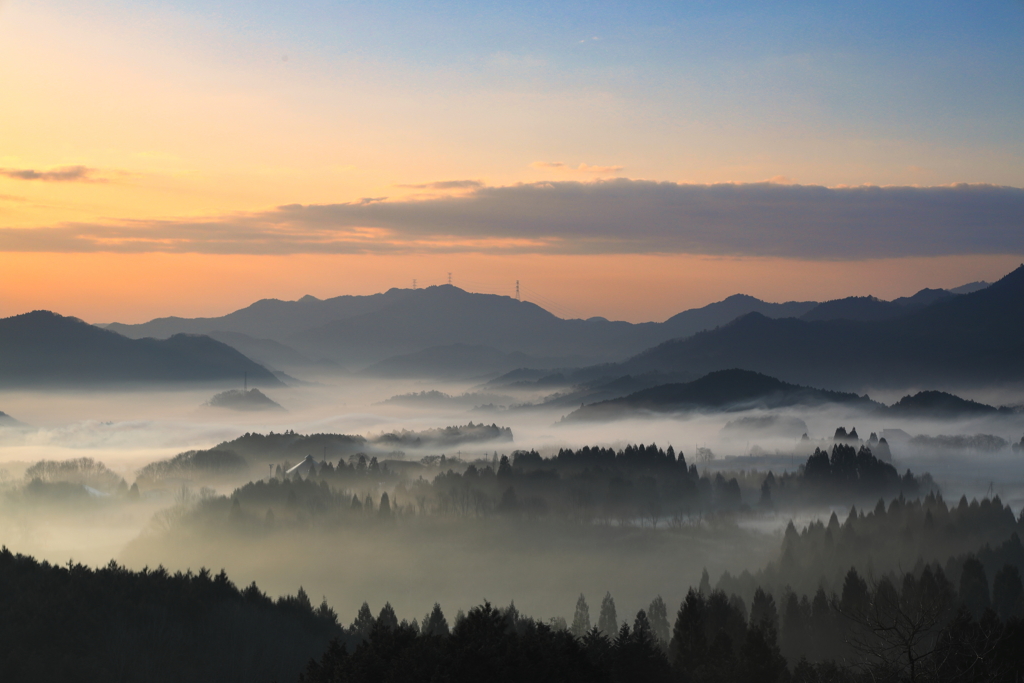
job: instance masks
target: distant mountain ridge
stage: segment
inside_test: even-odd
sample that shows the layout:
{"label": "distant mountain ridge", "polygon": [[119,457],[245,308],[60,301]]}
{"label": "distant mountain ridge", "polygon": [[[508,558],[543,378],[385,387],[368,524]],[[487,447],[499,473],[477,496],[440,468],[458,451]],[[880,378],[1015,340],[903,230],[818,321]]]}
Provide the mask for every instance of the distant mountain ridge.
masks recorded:
{"label": "distant mountain ridge", "polygon": [[794,385],[760,373],[737,369],[730,369],[712,372],[691,382],[660,385],[633,393],[628,396],[583,406],[566,417],[564,421],[588,421],[613,419],[644,411],[653,412],[714,411],[759,409],[772,409],[797,406],[816,406],[835,403],[874,409],[882,406],[865,396]]}
{"label": "distant mountain ridge", "polygon": [[174,384],[239,382],[247,375],[250,383],[265,386],[282,386],[281,382],[271,373],[230,346],[204,336],[178,334],[164,340],[148,338],[135,340],[72,318],[45,311],[36,311],[0,320],[0,387],[84,387],[136,385],[150,383]]}
{"label": "distant mountain ridge", "polygon": [[[659,344],[723,326],[744,315],[755,313],[770,319],[794,318],[811,315],[820,318],[849,317],[850,302],[801,302],[769,303],[741,293],[700,308],[681,312],[660,323],[629,323],[596,317],[585,320],[559,318],[535,304],[505,296],[471,293],[447,284],[419,289],[395,289],[369,296],[343,296],[322,300],[308,295],[296,301],[263,300],[219,318],[162,318],[138,325],[111,324],[106,328],[133,338],[151,337],[162,338],[177,333],[207,334],[231,344],[274,369],[303,366],[330,361],[353,371],[392,359],[433,349],[458,345],[490,348],[497,352],[492,374],[508,369],[500,354],[520,353],[532,358],[577,358],[580,365],[621,361]],[[905,314],[918,306],[923,293],[943,290],[924,290],[913,297],[905,297],[897,303],[880,301],[891,311],[882,318]],[[409,358],[392,361],[393,366],[410,363]]]}
{"label": "distant mountain ridge", "polygon": [[865,395],[819,389],[788,383],[760,373],[744,370],[731,369],[712,372],[692,382],[664,384],[634,392],[622,397],[585,405],[565,417],[563,421],[604,421],[633,416],[639,413],[711,412],[802,407],[810,408],[833,404],[844,405],[895,417],[936,418],[971,417],[1017,413],[1013,408],[997,408],[940,391],[925,391],[906,396],[891,406],[874,401]]}
{"label": "distant mountain ridge", "polygon": [[646,351],[617,366],[621,374],[651,372],[687,372],[699,375],[727,368],[744,368],[795,383],[856,390],[869,386],[902,386],[943,383],[973,385],[1024,381],[1024,265],[992,285],[971,293],[943,298],[899,317],[873,321],[773,319],[751,312],[718,329],[701,332],[687,339],[671,340]]}
{"label": "distant mountain ridge", "polygon": [[[738,316],[754,310],[770,317],[800,315],[815,306],[814,302],[767,303],[745,295],[737,295],[701,308],[682,312],[662,323],[630,323],[596,318],[563,320],[533,303],[505,296],[471,293],[447,284],[419,289],[395,289],[369,296],[344,296],[323,300],[308,296],[296,301],[263,300],[219,318],[162,318],[138,325],[110,324],[106,328],[133,338],[164,337],[177,333],[207,334],[228,341],[233,340],[271,365],[288,366],[289,358],[329,359],[351,370],[367,367],[390,358],[457,344],[488,347],[502,354],[521,353],[534,358],[577,358],[580,365],[621,360],[663,341],[726,323]],[[287,348],[273,348],[273,342]]]}

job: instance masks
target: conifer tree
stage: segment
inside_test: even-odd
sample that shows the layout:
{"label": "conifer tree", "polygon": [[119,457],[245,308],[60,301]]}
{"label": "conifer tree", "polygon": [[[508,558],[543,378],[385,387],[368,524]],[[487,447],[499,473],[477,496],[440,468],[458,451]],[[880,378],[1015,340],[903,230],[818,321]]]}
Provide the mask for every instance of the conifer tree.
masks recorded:
{"label": "conifer tree", "polygon": [[614,600],[608,591],[602,602],[597,626],[600,631],[610,638],[614,637],[618,632],[618,623],[616,610]]}
{"label": "conifer tree", "polygon": [[588,605],[582,592],[577,601],[572,624],[570,628],[571,633],[576,637],[582,639],[591,628],[591,624]]}

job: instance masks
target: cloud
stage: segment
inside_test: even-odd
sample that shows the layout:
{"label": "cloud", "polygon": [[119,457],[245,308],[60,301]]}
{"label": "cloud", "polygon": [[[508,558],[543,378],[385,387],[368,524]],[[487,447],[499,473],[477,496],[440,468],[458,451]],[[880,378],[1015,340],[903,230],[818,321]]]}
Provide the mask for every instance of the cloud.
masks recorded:
{"label": "cloud", "polygon": [[0,168],[0,175],[19,180],[37,180],[51,182],[105,182],[105,179],[96,177],[97,169],[82,166],[57,167],[47,171],[39,171],[32,169],[16,169]]}
{"label": "cloud", "polygon": [[439,181],[421,184],[401,184],[396,186],[403,188],[416,189],[431,189],[438,190],[461,189],[475,189],[484,187],[484,183],[476,180],[451,180],[447,181]]}
{"label": "cloud", "polygon": [[604,166],[594,165],[594,166],[583,163],[581,163],[576,170],[582,172],[600,174],[613,174],[621,172],[624,168],[623,166]]}
{"label": "cloud", "polygon": [[547,169],[568,172],[574,172],[596,174],[601,175],[616,174],[624,170],[624,166],[600,165],[590,165],[585,163],[581,163],[576,167],[560,162],[548,162],[541,161],[530,163],[531,167],[541,170]]}
{"label": "cloud", "polygon": [[964,185],[933,187],[829,187],[767,183],[702,185],[617,179],[586,182],[564,181],[477,188],[458,195],[425,199],[282,206],[268,211],[211,218],[204,221],[125,221],[115,224],[74,224],[42,229],[0,229],[0,251],[72,251],[245,253],[266,254],[311,253],[448,253],[472,251],[495,253],[673,253],[762,256],[839,260],[970,254],[1024,254],[1024,189],[986,185]]}

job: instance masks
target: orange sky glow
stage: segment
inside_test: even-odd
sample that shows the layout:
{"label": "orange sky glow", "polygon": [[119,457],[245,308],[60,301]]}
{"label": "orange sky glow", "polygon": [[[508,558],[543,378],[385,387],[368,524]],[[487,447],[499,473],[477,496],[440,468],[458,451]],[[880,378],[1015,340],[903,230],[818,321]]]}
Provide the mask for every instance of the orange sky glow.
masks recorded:
{"label": "orange sky glow", "polygon": [[[742,292],[772,301],[875,295],[885,298],[1001,277],[1024,260],[1024,241],[1014,235],[1024,203],[1024,154],[1014,102],[976,100],[992,120],[977,112],[932,120],[956,90],[947,69],[910,74],[938,85],[896,102],[883,58],[846,51],[837,57],[817,44],[780,57],[771,45],[750,48],[750,61],[701,53],[692,36],[702,34],[700,19],[681,15],[671,30],[690,36],[660,43],[668,28],[641,26],[637,45],[615,34],[579,41],[570,22],[550,45],[539,43],[529,24],[511,41],[532,45],[521,53],[488,44],[406,52],[398,36],[378,51],[362,46],[357,24],[339,20],[344,36],[324,38],[301,14],[263,17],[257,7],[237,5],[243,21],[206,13],[201,3],[102,2],[88,7],[58,1],[0,0],[0,151],[0,317],[43,308],[95,322],[140,322],[157,316],[219,316],[263,298],[370,294],[391,288],[452,282],[468,290],[512,295],[519,279],[524,296],[563,317],[599,316],[636,322],[656,320]],[[852,212],[832,239],[828,204],[803,229],[817,240],[804,254],[800,235],[779,246],[757,224],[762,201],[775,208],[773,229],[785,231],[787,210],[798,224],[818,194],[840,187],[946,188],[974,183],[961,214],[971,216],[987,191],[1003,203],[991,223],[933,226],[934,213],[909,214],[907,237],[849,254],[891,232]],[[583,214],[594,188],[622,201],[730,182],[744,194],[746,224],[729,235],[714,223],[663,227],[680,205],[671,202],[608,227]],[[511,209],[551,187],[551,222]],[[478,213],[444,214],[446,196],[477,201]],[[373,7],[357,17],[373,26],[399,24]],[[374,224],[357,222],[378,217],[368,206],[395,210]],[[645,179],[651,187],[611,185],[614,180]],[[798,201],[775,190],[804,184]]]}
{"label": "orange sky glow", "polygon": [[96,323],[117,322],[133,323],[169,315],[192,317],[223,315],[263,298],[296,299],[308,294],[323,298],[345,294],[370,294],[396,287],[426,286],[445,283],[451,271],[453,284],[470,291],[512,296],[520,279],[522,296],[562,317],[604,317],[634,322],[659,321],[688,308],[702,306],[735,293],[747,293],[769,301],[836,298],[852,295],[876,295],[887,299],[910,294],[923,287],[954,287],[980,277],[994,280],[1019,265],[1019,258],[997,256],[926,258],[834,262],[757,258],[723,258],[681,255],[555,255],[499,256],[482,254],[424,255],[299,255],[277,256],[224,255],[0,253],[0,317],[45,308]]}

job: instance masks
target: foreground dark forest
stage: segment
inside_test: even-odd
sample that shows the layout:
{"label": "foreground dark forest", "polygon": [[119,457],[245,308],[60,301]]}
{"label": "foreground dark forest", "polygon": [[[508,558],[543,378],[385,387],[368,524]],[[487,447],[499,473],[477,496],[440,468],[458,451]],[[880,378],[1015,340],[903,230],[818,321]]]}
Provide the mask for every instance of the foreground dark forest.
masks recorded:
{"label": "foreground dark forest", "polygon": [[[723,576],[713,588],[707,574],[676,609],[657,597],[635,615],[618,614],[610,593],[592,607],[581,594],[571,619],[557,617],[543,623],[519,613],[513,604],[499,609],[486,603],[448,620],[439,605],[421,619],[401,619],[388,604],[375,616],[366,604],[347,628],[325,602],[316,607],[301,588],[296,595],[272,600],[253,584],[240,591],[223,572],[169,573],[161,569],[133,572],[113,563],[96,571],[81,565],[54,566],[3,550],[0,557],[0,667],[5,680],[170,681],[533,681],[1019,681],[1024,672],[1024,591],[1022,587],[1024,515],[1016,516],[996,499],[951,506],[931,494],[922,501],[897,498],[867,513],[852,509],[845,522],[813,523],[799,532],[791,526],[784,537],[779,560],[755,575]],[[902,539],[919,539],[907,552],[917,554],[917,565],[904,569],[891,556],[893,528]],[[960,551],[973,537],[987,540],[971,552]],[[835,586],[828,576],[837,566],[846,566]],[[874,552],[867,564],[856,555]]]}

